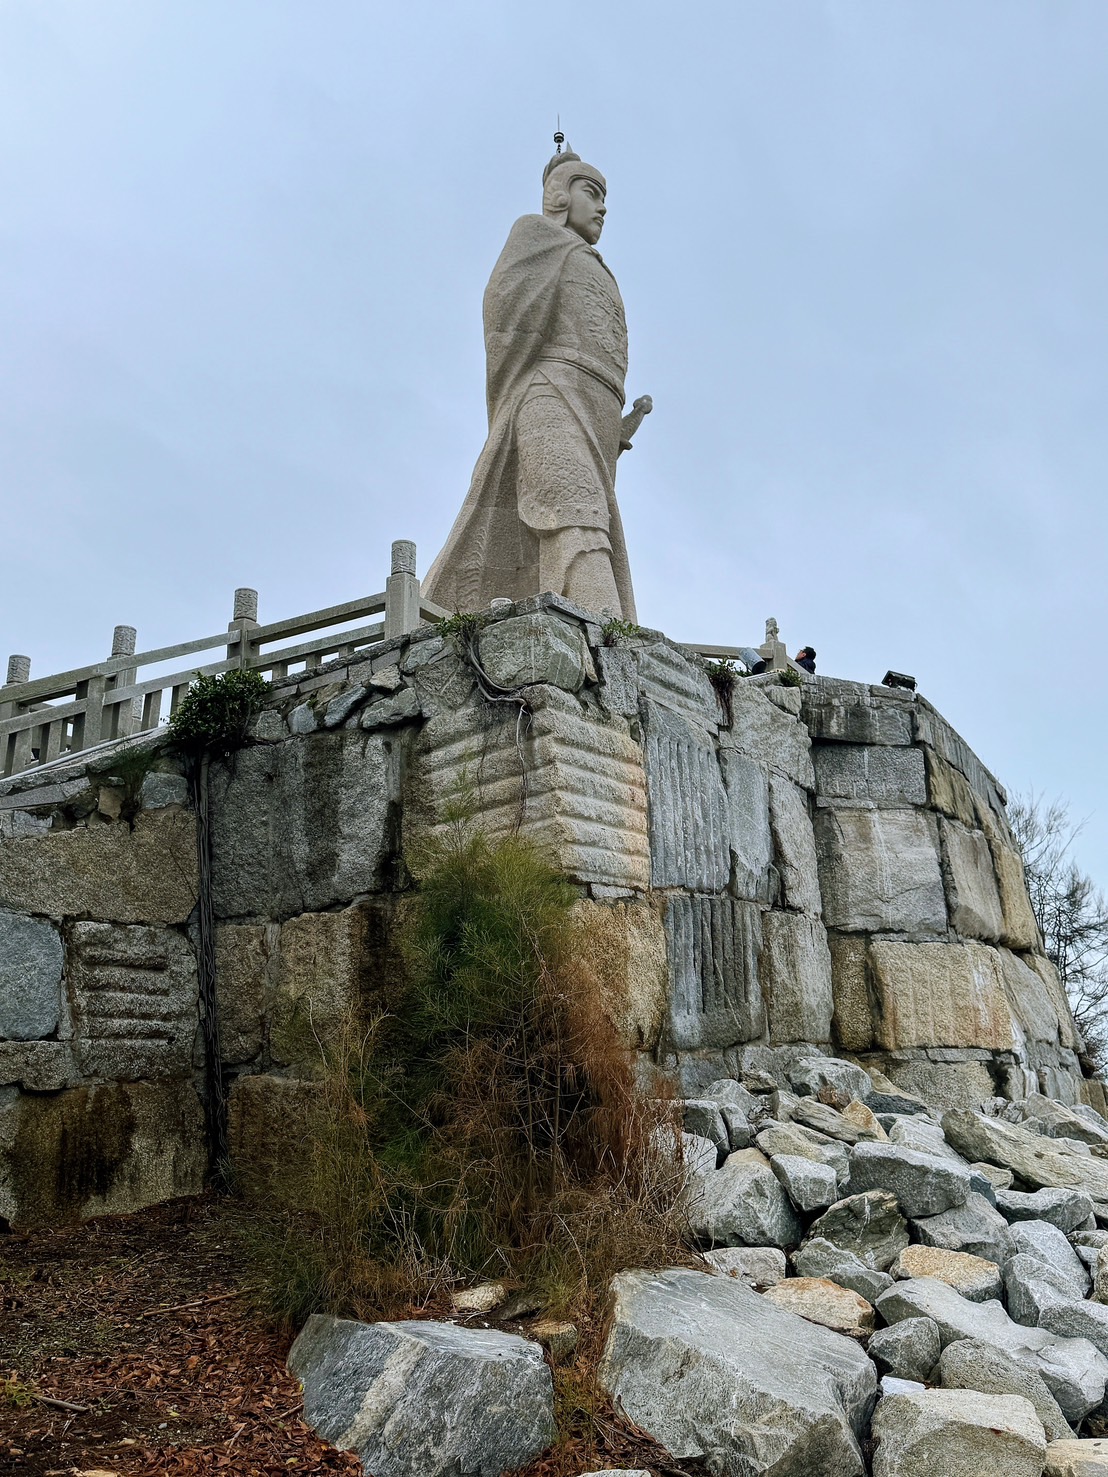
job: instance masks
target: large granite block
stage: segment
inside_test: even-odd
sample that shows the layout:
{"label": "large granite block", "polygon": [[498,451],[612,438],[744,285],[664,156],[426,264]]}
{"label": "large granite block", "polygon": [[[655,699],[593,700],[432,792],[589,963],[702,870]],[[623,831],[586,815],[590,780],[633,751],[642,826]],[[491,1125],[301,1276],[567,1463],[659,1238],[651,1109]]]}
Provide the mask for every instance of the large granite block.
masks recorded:
{"label": "large granite block", "polygon": [[995,942],[1004,933],[1004,922],[991,851],[983,833],[969,830],[957,822],[944,817],[940,821],[943,857],[943,869],[952,928],[961,936]]}
{"label": "large granite block", "polygon": [[367,915],[356,907],[335,912],[302,914],[282,925],[274,964],[275,984],[270,1021],[270,1048],[275,1061],[294,1068],[297,1076],[306,1080],[323,1073],[327,1059],[342,1051],[345,1036],[353,1029],[352,1015],[362,977]]}
{"label": "large granite block", "polygon": [[720,734],[720,748],[734,748],[771,772],[779,774],[808,790],[814,789],[815,782],[807,730],[797,718],[774,703],[754,683],[741,679],[735,682],[731,701],[733,721],[729,729]]}
{"label": "large granite block", "polygon": [[1040,947],[1038,926],[1031,906],[1022,859],[1015,850],[995,834],[989,836],[1003,919],[1001,941],[1014,949],[1035,950]]}
{"label": "large granite block", "polygon": [[380,888],[389,844],[389,807],[399,798],[400,737],[354,730],[336,730],[239,752],[212,774],[212,864],[214,908],[218,918],[284,917],[349,901]]}
{"label": "large granite block", "polygon": [[831,740],[856,744],[901,746],[913,744],[914,735],[913,720],[914,702],[912,694],[839,679],[819,678],[814,682],[805,683],[802,692],[802,718],[813,740]]}
{"label": "large granite block", "polygon": [[58,1028],[62,1003],[61,984],[63,953],[60,935],[51,924],[21,915],[0,911],[0,1040],[34,1040],[50,1036]]}
{"label": "large granite block", "polygon": [[96,820],[69,830],[6,840],[0,847],[0,908],[60,918],[67,916],[113,920],[125,923],[181,923],[189,917],[197,899],[197,871],[194,815],[173,807],[137,814],[133,826]]}
{"label": "large granite block", "polygon": [[1011,1050],[1013,1044],[1011,1020],[1004,991],[999,953],[980,944],[906,943],[874,939],[869,956],[878,1010],[876,1032],[878,1044],[891,1051],[910,1047],[966,1047]]}
{"label": "large granite block", "polygon": [[762,926],[763,939],[758,968],[768,1019],[769,1038],[776,1044],[798,1041],[820,1043],[830,1041],[833,1004],[831,957],[824,928],[819,921],[799,914],[773,910],[763,915]]}
{"label": "large granite block", "polygon": [[669,1044],[676,1050],[731,1046],[763,1035],[765,1014],[758,972],[758,958],[762,940],[760,917],[757,907],[726,896],[675,896],[668,901],[665,922],[671,981],[668,1029]]}
{"label": "large granite block", "polygon": [[815,916],[819,915],[822,907],[813,824],[805,791],[788,779],[775,774],[770,777],[770,817],[773,845],[773,857],[780,883],[781,901],[786,907]]}
{"label": "large granite block", "polygon": [[824,917],[828,926],[847,932],[896,932],[924,938],[946,933],[947,921],[935,818],[917,810],[820,809],[814,820]]}
{"label": "large granite block", "polygon": [[677,886],[716,893],[727,886],[730,870],[728,805],[714,746],[707,731],[652,704],[646,710],[645,763],[648,787],[652,884],[657,887]]}
{"label": "large granite block", "polygon": [[813,746],[813,753],[818,797],[868,801],[880,805],[924,805],[928,801],[924,755],[921,749],[910,747],[824,743]]}
{"label": "large granite block", "polygon": [[1001,960],[1003,983],[1013,1016],[1025,1041],[1033,1043],[1055,1045],[1062,1044],[1062,1021],[1059,1015],[1059,1004],[1048,988],[1042,976],[1033,969],[1027,960],[1007,949],[1001,949],[998,954]]}
{"label": "large granite block", "polygon": [[730,852],[731,888],[738,897],[753,901],[770,902],[770,865],[773,854],[770,827],[770,782],[766,770],[751,759],[735,750],[723,749],[719,754],[726,804],[725,818],[726,840]]}
{"label": "large granite block", "polygon": [[842,1049],[852,1052],[867,1052],[874,1044],[874,1013],[870,997],[867,940],[862,936],[830,933],[828,937],[832,967],[833,1023],[834,1039]]}
{"label": "large granite block", "polygon": [[186,1076],[191,1072],[194,1042],[198,1029],[198,991],[196,958],[190,941],[178,932],[163,928],[84,922],[72,924],[68,932],[67,982],[70,997],[76,1061],[87,1076],[126,1081]]}
{"label": "large granite block", "polygon": [[536,683],[548,683],[575,693],[589,676],[594,676],[591,658],[580,627],[549,611],[544,611],[495,621],[482,631],[479,638],[480,660],[485,673],[500,688],[509,690]]}
{"label": "large granite block", "polygon": [[54,1225],[97,1215],[129,1213],[175,1197],[198,1193],[203,1187],[207,1161],[203,1132],[203,1111],[192,1082],[141,1082],[72,1087],[60,1092],[0,1095],[0,1215],[15,1224]]}
{"label": "large granite block", "polygon": [[276,924],[256,925],[223,924],[216,928],[216,983],[222,1060],[228,1065],[240,1065],[255,1060],[262,1050],[266,1015],[271,988],[271,978],[280,930]]}
{"label": "large granite block", "polygon": [[580,899],[573,907],[578,932],[574,943],[583,967],[593,975],[599,1000],[623,1047],[630,1050],[653,1050],[658,1043],[666,1017],[669,992],[669,976],[665,930],[658,909],[645,904],[621,902],[609,904]]}

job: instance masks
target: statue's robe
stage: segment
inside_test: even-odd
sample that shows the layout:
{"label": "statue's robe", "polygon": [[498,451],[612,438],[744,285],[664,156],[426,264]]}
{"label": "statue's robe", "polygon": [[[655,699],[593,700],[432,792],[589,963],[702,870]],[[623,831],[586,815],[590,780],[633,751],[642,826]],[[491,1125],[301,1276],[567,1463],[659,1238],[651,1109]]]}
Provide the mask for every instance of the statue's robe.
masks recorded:
{"label": "statue's robe", "polygon": [[426,597],[453,611],[480,611],[495,597],[519,599],[550,590],[588,604],[589,589],[574,582],[572,571],[577,556],[603,550],[609,558],[619,607],[610,613],[634,621],[635,608],[622,525],[613,490],[620,445],[628,344],[623,306],[616,282],[597,251],[574,232],[541,215],[528,215],[515,222],[485,292],[483,309],[487,365],[488,438],[475,467],[470,489],[446,544],[423,582]]}

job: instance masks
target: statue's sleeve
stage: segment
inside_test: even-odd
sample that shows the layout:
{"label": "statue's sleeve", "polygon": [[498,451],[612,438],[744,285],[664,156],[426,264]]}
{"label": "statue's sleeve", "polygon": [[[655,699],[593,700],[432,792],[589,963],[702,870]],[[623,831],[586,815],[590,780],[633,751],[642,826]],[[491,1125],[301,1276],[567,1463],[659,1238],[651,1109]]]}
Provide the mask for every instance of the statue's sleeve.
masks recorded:
{"label": "statue's sleeve", "polygon": [[514,224],[486,288],[483,311],[487,366],[487,396],[490,427],[506,399],[519,389],[546,344],[556,305],[559,280],[569,253],[583,242],[541,215],[524,216]]}

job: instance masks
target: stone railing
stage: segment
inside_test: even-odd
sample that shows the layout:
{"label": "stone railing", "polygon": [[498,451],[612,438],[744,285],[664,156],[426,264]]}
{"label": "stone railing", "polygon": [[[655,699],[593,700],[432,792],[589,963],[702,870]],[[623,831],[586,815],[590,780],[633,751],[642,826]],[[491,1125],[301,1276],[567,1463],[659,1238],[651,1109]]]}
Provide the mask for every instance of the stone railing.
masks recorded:
{"label": "stone railing", "polygon": [[[235,590],[233,614],[226,631],[150,651],[136,652],[136,628],[116,625],[109,657],[90,666],[31,680],[29,656],[9,657],[6,682],[0,689],[0,777],[9,776],[116,739],[159,727],[168,693],[168,717],[174,712],[193,678],[241,668],[257,669],[271,678],[285,677],[292,670],[313,670],[327,661],[365,651],[386,640],[413,631],[425,619],[440,619],[452,613],[421,598],[414,543],[402,539],[392,544],[391,572],[381,593],[263,625],[258,622],[258,593],[249,587]],[[199,666],[181,659],[214,649],[224,652],[219,658]],[[170,671],[143,676],[143,669],[168,667]],[[367,624],[350,625],[374,616],[382,617]],[[321,632],[308,641],[294,639]]]}
{"label": "stone railing", "polygon": [[788,654],[788,649],[780,639],[778,622],[772,617],[766,620],[765,642],[758,648],[688,643],[683,643],[683,648],[690,653],[708,660],[740,661],[749,669],[760,660],[765,661],[767,671],[793,670],[803,678],[808,675]]}

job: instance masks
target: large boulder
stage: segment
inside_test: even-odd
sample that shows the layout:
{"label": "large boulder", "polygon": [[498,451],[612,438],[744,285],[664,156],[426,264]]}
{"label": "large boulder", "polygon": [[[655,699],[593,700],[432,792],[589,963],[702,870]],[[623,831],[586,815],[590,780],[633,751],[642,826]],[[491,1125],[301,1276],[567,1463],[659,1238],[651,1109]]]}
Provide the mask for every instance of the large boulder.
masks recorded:
{"label": "large boulder", "polygon": [[943,1387],[973,1390],[992,1395],[1017,1395],[1031,1401],[1050,1441],[1072,1435],[1070,1425],[1041,1376],[1002,1350],[976,1339],[962,1339],[950,1344],[943,1350],[939,1363],[939,1381]]}
{"label": "large boulder", "polygon": [[1088,1194],[1098,1211],[1108,1212],[1108,1163],[1089,1154],[1076,1152],[1031,1130],[972,1112],[951,1110],[942,1117],[943,1130],[949,1142],[968,1160],[990,1162],[1012,1170],[1020,1179],[1037,1188],[1075,1189]]}
{"label": "large boulder", "polygon": [[688,1220],[691,1231],[702,1244],[720,1246],[736,1245],[784,1247],[794,1245],[800,1240],[802,1228],[788,1196],[759,1150],[743,1150],[731,1154],[721,1168],[698,1176],[690,1187],[688,1202]]}
{"label": "large boulder", "polygon": [[1003,1284],[1000,1268],[996,1263],[976,1256],[922,1245],[911,1245],[901,1253],[891,1270],[893,1278],[904,1280],[923,1277],[932,1277],[947,1283],[967,1299],[974,1302],[985,1302],[1000,1298]]}
{"label": "large boulder", "polygon": [[1051,1443],[1047,1448],[1046,1461],[1043,1477],[1108,1477],[1108,1439],[1063,1439]]}
{"label": "large boulder", "polygon": [[854,1338],[867,1338],[874,1330],[874,1309],[866,1298],[828,1279],[799,1276],[785,1279],[768,1289],[764,1295],[778,1306],[812,1322]]}
{"label": "large boulder", "polygon": [[1089,1293],[1091,1280],[1084,1265],[1062,1231],[1047,1221],[1020,1221],[1012,1225],[1009,1234],[1014,1255],[1025,1255],[1040,1261],[1062,1277],[1071,1289],[1073,1298],[1082,1299]]}
{"label": "large boulder", "polygon": [[552,1380],[539,1345],[516,1335],[428,1321],[369,1324],[314,1313],[289,1351],[288,1367],[304,1388],[304,1418],[326,1439],[341,1450],[354,1450],[373,1477],[455,1477],[459,1471],[478,1477],[496,1477],[529,1461],[555,1439]]}
{"label": "large boulder", "polygon": [[1041,1477],[1047,1445],[1043,1429],[1031,1403],[1017,1396],[989,1396],[962,1390],[927,1390],[923,1392],[888,1396],[879,1403],[873,1425],[876,1449],[873,1477],[964,1477]]}
{"label": "large boulder", "polygon": [[1062,1337],[1086,1339],[1108,1358],[1108,1307],[1100,1303],[1091,1301],[1056,1301],[1043,1308],[1039,1317],[1039,1326]]}
{"label": "large boulder", "polygon": [[1009,1259],[1004,1268],[1005,1298],[1009,1314],[1015,1321],[1031,1327],[1039,1327],[1046,1310],[1058,1304],[1073,1301],[1075,1296],[1066,1274],[1035,1257],[1020,1253]]}
{"label": "large boulder", "polygon": [[702,1458],[711,1470],[726,1473],[772,1472],[777,1477],[809,1477],[814,1472],[859,1477],[864,1469],[858,1443],[877,1392],[874,1367],[855,1341],[801,1319],[733,1280],[676,1268],[662,1273],[634,1271],[615,1278],[611,1328],[599,1369],[600,1383],[626,1415],[678,1458]]}
{"label": "large boulder", "polygon": [[878,1299],[877,1309],[888,1324],[912,1317],[931,1317],[938,1326],[943,1347],[962,1339],[975,1339],[1008,1354],[1025,1367],[1041,1375],[1069,1421],[1077,1422],[1102,1402],[1108,1377],[1108,1360],[1085,1339],[1060,1338],[1041,1329],[1025,1327],[1011,1320],[999,1302],[972,1303],[937,1279],[924,1278],[898,1282]]}
{"label": "large boulder", "polygon": [[885,1271],[909,1242],[907,1227],[899,1211],[895,1195],[880,1189],[850,1196],[837,1202],[810,1226],[809,1239],[822,1238],[843,1250],[851,1252],[866,1264],[878,1270]]}
{"label": "large boulder", "polygon": [[770,1158],[772,1170],[796,1208],[802,1212],[811,1212],[829,1207],[838,1197],[838,1177],[831,1167],[800,1156],[781,1155]]}
{"label": "large boulder", "polygon": [[972,1191],[964,1204],[932,1216],[918,1218],[913,1223],[914,1232],[922,1244],[976,1256],[1001,1264],[1011,1253],[1009,1229],[1006,1221],[984,1196]]}
{"label": "large boulder", "polygon": [[909,1318],[876,1331],[868,1342],[867,1351],[881,1373],[898,1379],[925,1382],[930,1381],[940,1358],[941,1342],[937,1325],[929,1318]]}
{"label": "large boulder", "polygon": [[945,1159],[896,1144],[860,1142],[851,1154],[849,1187],[854,1194],[876,1189],[888,1190],[896,1196],[903,1214],[910,1219],[938,1214],[964,1204],[970,1192],[970,1173]]}
{"label": "large boulder", "polygon": [[1083,1191],[1071,1189],[1041,1188],[1032,1194],[1006,1189],[996,1189],[996,1206],[1010,1223],[1039,1220],[1050,1223],[1064,1233],[1069,1234],[1085,1224],[1094,1211],[1091,1197]]}

